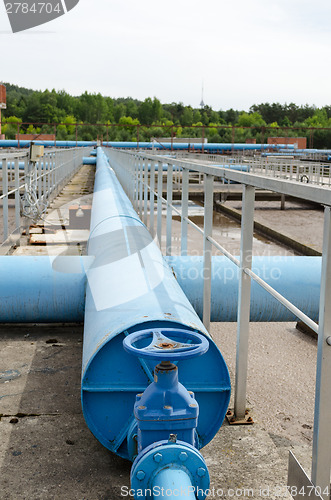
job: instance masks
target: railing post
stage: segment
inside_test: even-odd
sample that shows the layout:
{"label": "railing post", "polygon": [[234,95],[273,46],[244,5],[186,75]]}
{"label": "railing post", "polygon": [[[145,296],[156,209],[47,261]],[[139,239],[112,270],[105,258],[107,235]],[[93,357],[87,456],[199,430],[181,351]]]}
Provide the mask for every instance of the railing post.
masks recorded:
{"label": "railing post", "polygon": [[203,254],[204,260],[203,271],[204,275],[203,286],[203,321],[204,325],[209,332],[210,329],[211,294],[211,283],[212,261],[212,243],[207,238],[212,236],[213,218],[213,185],[214,179],[212,175],[206,174],[204,176],[204,241]]}
{"label": "railing post", "polygon": [[42,199],[41,198],[41,184],[42,178],[41,180],[42,170],[42,165],[41,160],[39,160],[36,165],[36,173],[38,181],[38,200]]}
{"label": "railing post", "polygon": [[47,200],[50,196],[51,186],[51,179],[52,163],[52,154],[50,154],[49,157],[48,167],[47,174]]}
{"label": "railing post", "polygon": [[148,161],[149,160],[145,159],[144,168],[144,223],[147,227],[148,219]]}
{"label": "railing post", "polygon": [[150,231],[153,238],[154,236],[154,230],[155,212],[154,214],[155,206],[155,197],[154,193],[155,189],[155,161],[153,160],[151,161],[150,180],[150,200],[149,204],[150,218]]}
{"label": "railing post", "polygon": [[245,418],[246,404],[247,371],[248,361],[248,344],[249,330],[250,310],[251,278],[244,271],[245,268],[251,269],[252,261],[253,232],[254,220],[255,187],[243,185],[243,192],[241,234],[240,265],[238,308],[237,338],[236,365],[235,396],[234,408],[235,418],[240,419]]}
{"label": "railing post", "polygon": [[5,241],[8,237],[8,168],[7,159],[3,159],[2,162],[2,174],[3,196],[3,241]]}
{"label": "railing post", "polygon": [[20,203],[19,182],[19,159],[17,156],[14,163],[15,167],[15,179],[14,177],[15,183],[15,229],[19,229],[20,231]]}
{"label": "railing post", "polygon": [[162,239],[162,207],[163,185],[163,166],[162,162],[158,162],[158,183],[157,192],[158,196],[157,201],[157,236],[159,243],[161,249]]}
{"label": "railing post", "polygon": [[173,165],[170,163],[168,163],[167,174],[167,205],[166,228],[166,256],[171,256],[172,244],[172,202],[173,180]]}
{"label": "railing post", "polygon": [[181,255],[186,256],[188,247],[187,243],[188,229],[188,222],[183,219],[188,217],[188,209],[189,187],[189,169],[183,168],[182,173],[182,188],[181,211]]}
{"label": "railing post", "polygon": [[331,407],[330,389],[331,373],[331,214],[331,208],[326,206],[324,214],[324,229],[322,262],[319,319],[318,344],[316,382],[314,424],[312,466],[312,481],[315,486],[321,489],[321,497],[325,500],[329,500],[330,496],[331,441],[330,423]]}
{"label": "railing post", "polygon": [[135,191],[134,204],[136,212],[138,212],[139,198],[139,162],[137,157],[135,157],[134,167],[135,177]]}
{"label": "railing post", "polygon": [[46,204],[47,200],[46,193],[46,172],[48,167],[47,163],[47,157],[45,154],[43,161],[43,172],[42,183],[43,187],[42,192],[42,198],[45,204]]}
{"label": "railing post", "polygon": [[143,208],[143,160],[140,156],[139,163],[139,214],[140,218],[142,218]]}

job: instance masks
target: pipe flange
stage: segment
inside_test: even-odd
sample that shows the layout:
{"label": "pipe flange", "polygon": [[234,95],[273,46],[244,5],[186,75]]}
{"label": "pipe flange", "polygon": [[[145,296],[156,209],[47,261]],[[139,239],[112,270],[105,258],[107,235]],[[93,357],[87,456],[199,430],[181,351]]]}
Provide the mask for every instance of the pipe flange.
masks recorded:
{"label": "pipe flange", "polygon": [[[173,469],[182,470],[187,473],[190,478],[195,491],[196,499],[203,500],[207,496],[203,493],[209,489],[210,481],[209,472],[203,457],[197,449],[190,445],[182,441],[177,441],[175,444],[168,441],[160,441],[151,445],[140,453],[133,464],[131,471],[131,486],[134,491],[146,491],[152,489],[154,480],[158,473],[165,469]],[[175,485],[180,488],[181,485]]]}

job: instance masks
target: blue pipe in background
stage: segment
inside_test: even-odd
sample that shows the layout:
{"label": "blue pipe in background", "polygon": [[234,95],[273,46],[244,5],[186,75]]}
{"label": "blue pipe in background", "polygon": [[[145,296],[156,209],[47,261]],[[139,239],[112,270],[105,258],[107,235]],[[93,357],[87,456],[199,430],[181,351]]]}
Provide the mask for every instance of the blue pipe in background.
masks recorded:
{"label": "blue pipe in background", "polygon": [[82,162],[83,165],[96,165],[96,157],[83,157]]}
{"label": "blue pipe in background", "polygon": [[[94,260],[88,257],[64,256],[53,257],[39,256],[1,256],[0,261],[0,322],[7,323],[39,321],[44,322],[83,321],[85,305],[86,271]],[[300,256],[282,257],[275,256],[269,257],[253,257],[253,270],[306,314],[314,320],[318,320],[319,308],[319,296],[321,273],[321,257],[304,257]],[[212,256],[212,291],[211,320],[215,322],[236,321],[238,298],[238,268],[223,256]],[[179,285],[184,291],[200,318],[202,317],[203,258],[194,256],[173,256],[164,258],[174,272]],[[295,317],[283,306],[252,280],[251,309],[251,322],[264,321],[296,321]]]}
{"label": "blue pipe in background", "polygon": [[18,140],[10,140],[0,140],[0,148],[28,148],[32,142],[37,145],[43,145],[46,147],[72,148],[75,147],[92,147],[96,145],[96,141],[58,141],[36,140],[30,141],[32,140],[20,140],[18,143]]}
{"label": "blue pipe in background", "polygon": [[[83,157],[82,160],[82,164],[85,165],[95,165],[96,163],[96,158],[94,157]],[[13,161],[9,161],[11,162],[7,162],[7,168],[13,170],[14,170],[15,166],[15,162]],[[25,166],[25,162],[21,161],[19,163],[19,170],[24,170]],[[44,167],[44,162],[42,162],[38,165],[43,169]],[[2,161],[0,161],[0,171],[2,168]],[[46,169],[48,169],[48,162],[46,162]]]}
{"label": "blue pipe in background", "polygon": [[[189,147],[192,151],[197,152],[202,151],[202,147],[207,152],[252,151],[287,149],[294,149],[294,145],[269,145],[265,144],[225,143],[207,143],[203,145],[199,143],[194,144],[194,151],[192,147],[193,145],[189,143],[173,143],[173,145],[169,142],[157,144],[150,142],[139,142],[112,141],[103,143],[104,146],[122,149],[138,149],[136,148],[152,150],[187,150]],[[33,141],[29,140],[22,140],[18,142],[17,140],[0,140],[0,148],[25,148],[30,146],[31,142],[33,142],[38,145],[43,145],[46,147],[73,148],[74,147],[93,147],[97,145],[96,141],[56,141],[37,140]]]}
{"label": "blue pipe in background", "polygon": [[[137,392],[141,394],[153,379],[154,362],[131,357],[122,347],[124,335],[142,330],[167,327],[193,330],[208,336],[207,332],[173,275],[147,229],[138,217],[109,164],[106,155],[98,148],[94,193],[91,217],[91,228],[87,254],[95,259],[87,274],[88,280],[86,295],[82,379],[82,404],[84,416],[91,431],[104,446],[124,458],[128,458],[127,436],[134,423],[133,408]],[[209,337],[210,347],[204,357],[178,361],[182,384],[194,392],[200,407],[200,416],[197,431],[199,448],[203,446],[212,439],[223,422],[228,405],[230,393],[230,381],[228,371],[222,356],[215,343]]]}
{"label": "blue pipe in background", "polygon": [[[317,322],[319,313],[319,300],[321,276],[321,257],[289,256],[253,256],[252,268],[255,273],[312,319]],[[239,274],[239,268],[224,256],[213,256],[212,262],[211,322],[230,322],[237,321]],[[181,287],[189,299],[200,318],[202,317],[203,307],[203,257],[180,257],[172,256],[167,258],[167,262],[172,268]],[[258,284],[252,280],[251,297],[251,321],[272,322],[295,321],[297,318]]]}
{"label": "blue pipe in background", "polygon": [[[7,162],[7,168],[10,169],[14,169],[15,167],[15,162],[13,161],[9,161],[11,162]],[[20,161],[19,164],[19,170],[24,170],[25,166],[25,163],[22,161]],[[0,159],[0,171],[2,168],[2,162]]]}
{"label": "blue pipe in background", "polygon": [[[278,151],[283,155],[287,153],[291,156],[301,152],[303,156],[314,153],[331,155],[331,150],[323,149],[295,149],[294,144],[281,144],[273,145],[269,144],[221,143],[205,143],[203,146],[204,151],[210,153],[218,153],[236,151],[261,151],[263,155],[273,154]],[[173,143],[173,145],[169,142],[164,143],[140,142],[111,141],[109,142],[104,142],[102,146],[123,149],[157,150],[178,151],[190,149],[193,153],[202,151],[202,143],[197,143],[193,144],[187,143]],[[81,147],[95,147],[98,143],[95,141],[41,141],[20,140],[22,141],[4,139],[6,140],[0,140],[0,148],[26,148],[30,146],[31,142],[48,147],[68,148]]]}
{"label": "blue pipe in background", "polygon": [[71,257],[13,256],[0,257],[0,322],[4,323],[37,322],[43,323],[56,322],[78,322],[83,321],[85,304],[86,270],[87,260],[78,256]]}
{"label": "blue pipe in background", "polygon": [[[11,162],[7,162],[7,166],[8,170],[14,170],[15,168],[15,162],[13,161],[9,161]],[[19,163],[19,170],[24,170],[25,168],[25,162],[21,161]],[[40,162],[38,168],[44,169],[44,162]],[[48,170],[48,168],[49,162],[46,162],[46,170]],[[2,161],[0,161],[0,170],[2,170]],[[55,169],[55,165],[54,163],[54,167]]]}

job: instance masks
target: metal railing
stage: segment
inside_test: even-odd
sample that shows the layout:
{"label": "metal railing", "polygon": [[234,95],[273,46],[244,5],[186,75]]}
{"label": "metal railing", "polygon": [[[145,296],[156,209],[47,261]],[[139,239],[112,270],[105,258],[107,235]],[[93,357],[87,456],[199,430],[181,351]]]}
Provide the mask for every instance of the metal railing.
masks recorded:
{"label": "metal railing", "polygon": [[[323,493],[329,491],[330,485],[331,450],[331,434],[329,430],[329,416],[331,412],[331,399],[329,395],[329,382],[331,378],[331,206],[331,191],[328,187],[308,184],[261,173],[241,172],[193,161],[143,153],[126,152],[107,149],[111,164],[144,223],[148,226],[152,236],[156,235],[161,245],[162,233],[162,207],[166,206],[166,255],[172,255],[172,219],[173,213],[181,217],[181,255],[187,255],[188,226],[192,227],[202,235],[204,243],[203,254],[204,279],[203,300],[203,322],[208,330],[210,326],[211,288],[211,275],[212,267],[211,248],[215,247],[238,267],[240,272],[237,325],[237,346],[235,392],[234,397],[236,418],[244,418],[246,406],[249,325],[251,280],[255,281],[289,310],[318,334],[318,347],[312,469],[312,484],[319,487],[322,494],[316,498],[329,499],[329,495]],[[319,325],[252,271],[252,254],[255,194],[256,188],[269,190],[325,205],[322,268],[322,277],[320,297]],[[214,178],[221,178],[226,182],[236,182],[243,185],[240,259],[239,260],[212,238],[213,223],[213,192]],[[204,229],[199,228],[188,216],[188,208],[190,179],[198,175],[203,176],[204,196]],[[174,179],[181,184],[181,210],[173,205],[173,187]],[[289,483],[294,480],[289,475]],[[162,196],[166,190],[166,199]]]}
{"label": "metal railing", "polygon": [[[24,153],[11,151],[0,154],[0,204],[0,211],[2,207],[2,222],[3,232],[0,244],[0,255],[8,253],[12,246],[18,244],[23,230],[28,223],[36,222],[45,212],[49,203],[76,172],[81,165],[83,156],[87,154],[84,148],[46,150],[42,159],[34,163],[29,162],[29,152]],[[14,199],[14,206],[10,208],[9,203],[10,199]]]}
{"label": "metal railing", "polygon": [[175,158],[188,158],[197,160],[202,163],[214,164],[228,166],[235,165],[239,168],[241,167],[243,171],[249,169],[250,172],[266,176],[291,180],[303,183],[331,187],[331,163],[320,161],[307,161],[293,157],[291,155],[280,157],[270,155],[266,157],[258,156],[253,157],[242,154],[234,156],[226,155],[192,154],[184,152],[174,154]]}

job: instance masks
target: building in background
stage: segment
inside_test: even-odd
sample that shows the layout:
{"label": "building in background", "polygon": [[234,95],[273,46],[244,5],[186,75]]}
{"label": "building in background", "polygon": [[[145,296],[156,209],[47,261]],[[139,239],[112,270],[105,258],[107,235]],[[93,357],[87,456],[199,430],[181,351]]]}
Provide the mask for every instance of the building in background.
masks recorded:
{"label": "building in background", "polygon": [[294,143],[295,148],[300,149],[306,149],[307,147],[307,138],[305,137],[269,137],[268,140],[268,144],[274,145],[283,144],[288,144],[293,145]]}
{"label": "building in background", "polygon": [[55,134],[44,134],[40,133],[42,134],[16,134],[15,139],[20,141],[27,140],[31,141],[36,140],[51,141],[55,141],[56,137]]}

